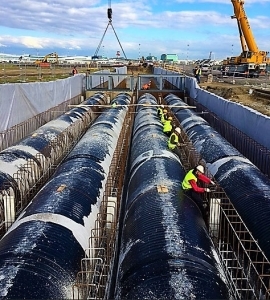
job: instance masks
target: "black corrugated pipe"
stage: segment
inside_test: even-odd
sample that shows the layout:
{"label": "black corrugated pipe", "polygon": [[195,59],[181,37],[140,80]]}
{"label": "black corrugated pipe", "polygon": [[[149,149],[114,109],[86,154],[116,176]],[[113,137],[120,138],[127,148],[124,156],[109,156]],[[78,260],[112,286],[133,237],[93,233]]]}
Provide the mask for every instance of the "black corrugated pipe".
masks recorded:
{"label": "black corrugated pipe", "polygon": [[106,104],[106,95],[103,93],[97,93],[82,103],[83,107],[76,107],[55,119],[42,126],[24,138],[15,145],[0,151],[0,237],[4,236],[3,235],[30,201],[30,194],[32,196],[46,180],[52,170],[53,166],[57,165],[66,153],[87,129],[90,123],[99,115],[95,112],[101,111],[99,104]]}
{"label": "black corrugated pipe", "polygon": [[[205,161],[209,170],[221,187],[222,187],[244,222],[267,257],[270,261],[270,243],[269,239],[270,217],[270,180],[254,165],[229,143],[203,119],[190,109],[184,109],[178,110],[172,107],[172,110],[183,127],[194,146]],[[173,100],[173,105],[183,105],[184,103],[178,96],[171,95],[164,100],[171,106]]]}
{"label": "black corrugated pipe", "polygon": [[155,98],[149,94],[145,94],[139,100],[134,126],[131,150],[131,163],[127,190],[126,209],[124,216],[119,259],[119,265],[114,299],[228,299],[228,292],[220,262],[213,244],[208,234],[207,229],[198,206],[189,198],[180,191],[181,182],[184,176],[184,170],[178,157],[166,148],[168,138],[162,131],[162,127],[157,117],[156,108],[147,106],[141,106],[141,104],[157,104]]}
{"label": "black corrugated pipe", "polygon": [[107,109],[96,121],[81,139],[45,186],[39,192],[2,239],[0,243],[0,299],[72,299],[72,286],[75,282],[75,276],[80,270],[81,259],[85,256],[84,250],[89,247],[89,239],[91,231],[94,227],[96,218],[102,198],[111,161],[128,107],[130,96],[120,94],[118,98],[120,103],[127,104],[120,107]]}
{"label": "black corrugated pipe", "polygon": [[[16,195],[25,194],[25,192],[20,189],[29,189],[29,185],[23,184],[19,186],[18,183],[23,179],[13,175],[19,171],[23,174],[24,167],[30,159],[35,163],[32,166],[33,170],[29,170],[29,167],[25,168],[25,173],[29,174],[33,173],[33,175],[28,175],[32,182],[28,181],[28,184],[33,185],[37,184],[37,181],[46,171],[45,167],[56,163],[52,160],[55,158],[54,149],[51,143],[79,119],[83,119],[86,113],[93,112],[89,119],[92,121],[96,119],[98,115],[94,112],[100,111],[99,104],[105,104],[106,98],[105,94],[101,93],[97,93],[82,103],[83,107],[76,107],[55,119],[42,126],[20,141],[15,145],[8,148],[0,152],[0,194],[10,187],[14,190]],[[70,141],[79,137],[74,134],[80,135],[84,132],[80,130],[70,132],[69,137]],[[40,175],[36,178],[37,172]],[[12,178],[12,176],[16,177],[16,180]]]}

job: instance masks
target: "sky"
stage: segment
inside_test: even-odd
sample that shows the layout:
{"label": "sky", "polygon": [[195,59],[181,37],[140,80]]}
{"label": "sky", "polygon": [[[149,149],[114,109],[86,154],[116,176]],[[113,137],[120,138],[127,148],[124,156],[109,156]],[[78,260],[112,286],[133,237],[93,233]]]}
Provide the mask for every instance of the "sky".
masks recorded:
{"label": "sky", "polygon": [[[46,56],[45,55],[55,51],[58,55],[80,56],[78,55],[91,56],[95,54],[113,58],[117,57],[116,53],[120,50],[120,55],[135,59],[152,55],[160,59],[162,54],[177,54],[179,59],[190,60],[209,58],[221,60],[229,56],[240,55],[241,49],[240,40],[236,20],[230,18],[233,14],[233,6],[231,0],[182,0],[164,1],[152,0],[145,1],[117,0],[106,1],[90,0],[10,0],[6,1],[2,0],[0,15],[0,53],[21,55],[25,54]],[[245,0],[244,8],[256,42],[260,50],[270,51],[270,0]],[[107,10],[110,6],[112,10],[112,23],[108,21]]]}

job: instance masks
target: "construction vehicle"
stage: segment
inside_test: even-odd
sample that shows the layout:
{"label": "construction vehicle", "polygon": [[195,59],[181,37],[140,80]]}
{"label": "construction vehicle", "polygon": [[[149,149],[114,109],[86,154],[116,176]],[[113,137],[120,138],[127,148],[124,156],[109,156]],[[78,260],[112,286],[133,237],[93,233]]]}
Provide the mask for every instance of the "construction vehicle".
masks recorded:
{"label": "construction vehicle", "polygon": [[230,75],[250,77],[259,77],[259,75],[265,74],[268,65],[270,65],[270,58],[266,56],[270,52],[259,50],[255,40],[249,23],[244,9],[244,0],[231,0],[234,8],[234,15],[230,17],[237,20],[237,24],[239,33],[242,52],[240,56],[232,57],[228,57],[223,63],[223,70],[224,74]]}
{"label": "construction vehicle", "polygon": [[58,61],[58,55],[55,51],[54,53],[47,54],[42,60],[36,60],[35,63],[37,66],[42,67],[51,67],[51,64],[56,64]]}

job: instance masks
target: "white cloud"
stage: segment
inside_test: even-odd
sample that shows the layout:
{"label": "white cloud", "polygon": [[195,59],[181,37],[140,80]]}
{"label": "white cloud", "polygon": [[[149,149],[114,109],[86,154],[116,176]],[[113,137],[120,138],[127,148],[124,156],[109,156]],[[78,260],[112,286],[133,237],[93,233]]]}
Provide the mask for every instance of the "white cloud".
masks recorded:
{"label": "white cloud", "polygon": [[[236,21],[231,19],[229,15],[233,13],[233,8],[230,0],[207,0],[163,2],[153,0],[147,1],[141,0],[134,2],[121,0],[112,3],[113,15],[113,25],[119,39],[127,55],[131,57],[138,57],[138,44],[141,44],[141,55],[147,55],[151,52],[158,56],[164,53],[173,51],[179,55],[186,55],[187,49],[187,44],[191,44],[189,56],[197,56],[201,52],[203,56],[212,51],[218,53],[221,57],[231,53],[230,44],[235,44],[235,52],[240,52],[240,43]],[[5,52],[15,47],[26,48],[30,51],[37,49],[52,51],[64,51],[68,49],[84,50],[86,55],[93,55],[108,24],[107,13],[108,1],[62,0],[47,1],[27,0],[8,0],[0,9],[0,53],[5,46]],[[266,45],[265,49],[270,48],[265,39],[267,33],[270,27],[270,18],[262,11],[260,15],[253,15],[249,20],[251,27],[255,29],[255,35],[258,45]],[[108,57],[114,55],[121,48],[110,25],[103,41],[103,50]],[[264,0],[259,3],[266,6],[270,0]],[[255,1],[249,0],[248,5],[255,4]],[[219,10],[214,9],[219,4]]]}

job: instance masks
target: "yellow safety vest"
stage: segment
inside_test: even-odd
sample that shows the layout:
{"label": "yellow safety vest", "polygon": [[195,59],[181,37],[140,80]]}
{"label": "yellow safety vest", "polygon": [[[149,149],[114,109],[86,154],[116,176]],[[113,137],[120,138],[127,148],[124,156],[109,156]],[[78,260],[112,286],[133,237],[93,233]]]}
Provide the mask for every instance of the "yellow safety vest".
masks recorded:
{"label": "yellow safety vest", "polygon": [[172,130],[172,127],[171,120],[165,120],[163,127],[163,131],[164,133],[169,132],[173,131]]}
{"label": "yellow safety vest", "polygon": [[201,69],[199,68],[197,69],[195,74],[197,75],[201,75]]}
{"label": "yellow safety vest", "polygon": [[197,184],[197,177],[194,175],[193,170],[192,168],[185,176],[183,182],[182,181],[182,186],[183,190],[191,189],[192,187],[190,183],[188,182],[191,180],[195,180]]}
{"label": "yellow safety vest", "polygon": [[166,117],[164,113],[162,113],[161,118],[161,123],[164,124],[166,120],[166,119],[167,115]]}
{"label": "yellow safety vest", "polygon": [[[170,137],[168,141],[168,148],[171,150],[175,149],[179,140],[178,136],[177,134],[173,132]],[[175,136],[175,140],[176,144],[171,143],[171,140],[173,136]]]}

